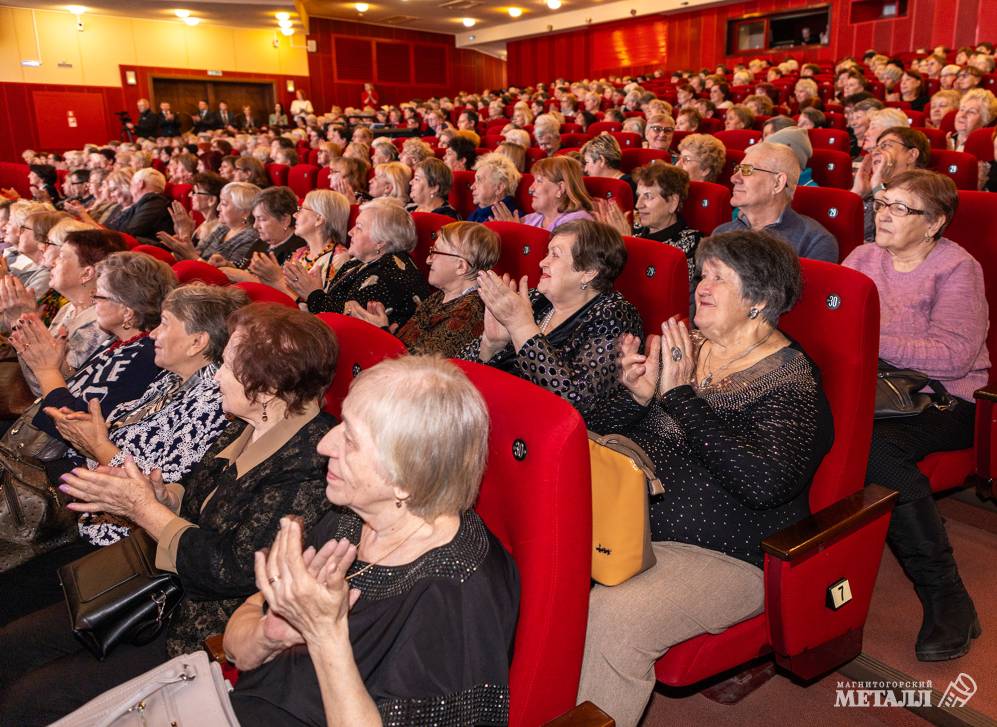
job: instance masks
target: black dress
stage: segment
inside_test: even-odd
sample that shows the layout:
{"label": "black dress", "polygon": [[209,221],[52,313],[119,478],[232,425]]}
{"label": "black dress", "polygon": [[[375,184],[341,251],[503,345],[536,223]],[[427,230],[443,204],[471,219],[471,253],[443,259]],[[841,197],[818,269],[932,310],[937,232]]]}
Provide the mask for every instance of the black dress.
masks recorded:
{"label": "black dress", "polygon": [[632,232],[633,236],[665,243],[677,248],[685,254],[687,263],[690,284],[694,283],[695,273],[695,253],[703,234],[695,229],[689,227],[679,214],[674,223],[668,227],[652,233],[647,226],[634,226]]}
{"label": "black dress", "polygon": [[354,300],[364,307],[371,301],[380,301],[385,307],[390,323],[404,324],[414,313],[419,304],[432,293],[432,289],[407,252],[389,253],[367,264],[354,258],[343,264],[327,284],[325,290],[317,290],[310,294],[307,300],[308,310],[313,313],[328,312],[343,313],[346,302]]}
{"label": "black dress", "polygon": [[[514,562],[474,511],[463,514],[458,532],[451,542],[428,552],[409,565],[393,567],[375,566],[359,574],[365,563],[355,561],[349,572],[358,574],[349,584],[362,592],[348,617],[350,640],[360,676],[379,711],[384,725],[410,726],[427,725],[507,725],[509,703],[508,672],[518,612],[519,584]],[[317,678],[306,645],[292,647],[257,669],[241,674],[231,702],[242,725],[326,725],[325,715]],[[363,521],[351,511],[330,511],[307,537],[316,550],[330,539],[345,537],[358,544]]]}

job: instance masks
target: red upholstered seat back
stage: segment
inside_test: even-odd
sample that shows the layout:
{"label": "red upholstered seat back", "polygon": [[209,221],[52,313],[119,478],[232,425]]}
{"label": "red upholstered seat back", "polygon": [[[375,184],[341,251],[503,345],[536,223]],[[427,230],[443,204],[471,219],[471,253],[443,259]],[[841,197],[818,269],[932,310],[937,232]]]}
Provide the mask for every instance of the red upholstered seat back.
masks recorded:
{"label": "red upholstered seat back", "polygon": [[218,286],[228,286],[230,282],[226,275],[216,267],[201,260],[181,260],[172,265],[173,270],[181,284],[193,282],[201,282]]}
{"label": "red upholstered seat back", "polygon": [[316,178],[315,189],[330,189],[331,168],[327,166],[328,167],[321,167],[318,171]]}
{"label": "red upholstered seat back", "polygon": [[507,273],[518,282],[525,274],[528,278],[530,288],[536,287],[540,277],[539,263],[546,255],[550,235],[545,229],[519,223],[491,221],[484,224],[500,235],[502,246],[502,252],[498,263],[494,266],[494,270],[501,275]]}
{"label": "red upholstered seat back", "polygon": [[601,121],[590,124],[587,131],[591,134],[598,134],[604,132],[618,132],[622,131],[622,124],[619,122],[614,122]]}
{"label": "red upholstered seat back", "polygon": [[594,199],[612,199],[625,213],[632,212],[634,205],[633,191],[628,183],[620,179],[615,179],[604,177],[587,177],[582,178],[589,195]]}
{"label": "red upholstered seat back", "polygon": [[524,216],[533,212],[532,201],[532,197],[529,191],[535,179],[531,173],[524,173],[518,186],[516,194],[517,201]]}
{"label": "red upholstered seat back", "polygon": [[727,187],[718,183],[690,181],[689,193],[683,207],[682,214],[685,221],[688,225],[709,236],[718,225],[728,222],[732,219],[732,209],[730,203],[731,193]]}
{"label": "red upholstered seat back", "polygon": [[971,132],[965,144],[965,151],[976,157],[978,161],[989,162],[994,161],[994,139],[995,129],[992,127],[984,127]]}
{"label": "red upholstered seat back", "polygon": [[623,271],[613,286],[640,311],[645,334],[661,334],[661,323],[676,315],[689,318],[689,290],[688,269],[685,254],[675,247],[660,242],[629,236],[623,238],[629,255]]}
{"label": "red upholstered seat back", "polygon": [[319,169],[318,167],[310,164],[297,164],[290,168],[287,179],[287,184],[294,192],[299,199],[303,199],[309,192],[316,188],[317,177]]}
{"label": "red upholstered seat back", "polygon": [[400,356],[406,352],[405,346],[393,335],[359,319],[335,313],[321,313],[316,315],[335,333],[339,346],[339,352],[334,379],[325,394],[324,410],[338,419],[341,415],[342,403],[348,392],[350,384],[361,372],[370,368],[385,359]]}
{"label": "red upholstered seat back", "polygon": [[671,162],[671,153],[668,151],[638,148],[627,148],[622,150],[622,157],[621,168],[625,173],[629,173],[634,169],[651,163],[655,161]]}
{"label": "red upholstered seat back", "polygon": [[991,354],[991,361],[997,360],[997,217],[994,213],[994,193],[981,191],[958,191],[959,203],[957,211],[952,222],[943,235],[965,248],[982,266],[986,295],[990,311],[990,324],[987,344]]}
{"label": "red upholstered seat back", "polygon": [[828,229],[838,241],[839,260],[843,260],[851,250],[864,242],[864,211],[861,198],[848,190],[825,187],[797,187],[791,206],[796,212],[811,217]]}
{"label": "red upholstered seat back", "polygon": [[427,257],[429,249],[435,240],[440,227],[455,221],[452,217],[433,213],[427,213],[413,212],[412,216],[416,226],[418,241],[416,247],[411,253],[413,260],[423,273],[428,273]]}
{"label": "red upholstered seat back", "polygon": [[925,135],[929,139],[930,147],[932,154],[936,149],[947,150],[947,141],[946,134],[943,130],[934,128],[921,127],[914,129]]}
{"label": "red upholstered seat back", "polygon": [[726,148],[725,161],[724,165],[716,181],[731,190],[733,184],[731,179],[734,166],[741,163],[746,153],[742,150],[731,148]]}
{"label": "red upholstered seat back", "polygon": [[760,142],[762,138],[761,132],[753,129],[736,129],[734,130],[726,130],[714,132],[714,136],[720,140],[727,148],[732,149],[745,150],[750,146]]}
{"label": "red upholstered seat back", "polygon": [[823,387],[833,413],[835,435],[834,444],[817,471],[810,493],[810,504],[813,511],[826,507],[863,486],[871,437],[873,405],[879,342],[879,302],[875,283],[865,275],[839,265],[801,258],[804,286],[802,298],[781,320],[779,329],[799,343],[821,371]]}
{"label": "red upholstered seat back", "polygon": [[283,164],[271,163],[266,165],[265,169],[271,182],[275,186],[287,186],[290,166]]}
{"label": "red upholstered seat back", "polygon": [[952,178],[959,190],[976,190],[978,179],[978,159],[970,153],[950,150],[932,149],[928,168]]}
{"label": "red upholstered seat back", "polygon": [[131,252],[138,252],[143,253],[160,261],[172,266],[177,261],[172,253],[162,248],[148,244],[139,244],[131,248]]}
{"label": "red upholstered seat back", "polygon": [[634,148],[640,148],[642,143],[642,137],[637,133],[633,132],[613,131],[614,132],[609,132],[617,141],[621,149]]}
{"label": "red upholstered seat back", "polygon": [[823,148],[815,148],[808,166],[812,169],[813,179],[822,187],[832,187],[846,190],[850,190],[853,184],[852,163],[849,154],[844,151],[840,151]]}
{"label": "red upholstered seat back", "polygon": [[247,294],[252,302],[256,302],[273,303],[297,309],[298,307],[294,300],[281,291],[267,285],[256,282],[242,282],[235,285],[244,290]]}
{"label": "red upholstered seat back", "polygon": [[509,724],[513,727],[532,727],[543,724],[574,706],[586,626],[591,565],[591,490],[586,426],[576,410],[560,398],[525,381],[480,364],[456,361],[483,395],[489,410],[491,424],[488,463],[475,510],[512,555],[519,571],[521,592],[519,616],[510,675],[511,707]]}
{"label": "red upholstered seat back", "polygon": [[475,171],[456,171],[451,174],[453,174],[453,180],[449,197],[450,204],[455,209],[465,218],[477,208],[473,200],[471,188],[475,178]]}
{"label": "red upholstered seat back", "polygon": [[847,131],[835,128],[825,129],[808,129],[807,132],[813,149],[822,148],[836,150],[847,154],[850,150],[850,139]]}
{"label": "red upholstered seat back", "polygon": [[175,184],[169,183],[166,188],[167,196],[174,201],[179,201],[189,213],[191,207],[191,193],[193,189],[193,184]]}

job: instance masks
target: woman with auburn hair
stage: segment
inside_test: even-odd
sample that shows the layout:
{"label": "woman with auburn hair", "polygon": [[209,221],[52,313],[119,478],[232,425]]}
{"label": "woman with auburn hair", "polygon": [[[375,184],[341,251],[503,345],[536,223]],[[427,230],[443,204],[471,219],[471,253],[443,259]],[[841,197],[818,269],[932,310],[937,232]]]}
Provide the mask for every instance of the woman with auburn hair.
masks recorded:
{"label": "woman with auburn hair", "polygon": [[517,222],[554,231],[559,225],[578,220],[592,220],[593,203],[584,186],[581,163],[569,157],[555,156],[537,161],[532,168],[534,181],[530,188],[534,211],[521,219],[518,213],[511,212],[500,202],[492,206],[494,220]]}

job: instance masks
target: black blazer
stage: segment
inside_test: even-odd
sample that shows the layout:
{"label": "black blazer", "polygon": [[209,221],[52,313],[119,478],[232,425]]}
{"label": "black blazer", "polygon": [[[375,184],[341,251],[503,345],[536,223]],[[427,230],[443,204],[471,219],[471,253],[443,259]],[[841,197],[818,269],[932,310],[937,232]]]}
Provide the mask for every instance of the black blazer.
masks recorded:
{"label": "black blazer", "polygon": [[216,111],[207,110],[203,113],[199,110],[192,115],[194,130],[197,132],[221,128],[221,121],[219,116]]}
{"label": "black blazer", "polygon": [[224,118],[221,110],[216,113],[218,121],[218,128],[226,128],[227,126],[234,125],[237,118],[237,114],[230,110],[226,111],[227,118]]}
{"label": "black blazer", "polygon": [[173,234],[174,230],[172,219],[169,213],[171,200],[163,194],[148,193],[132,205],[109,218],[105,223],[108,228],[129,234],[143,242],[159,245],[156,238],[156,232],[163,231]]}
{"label": "black blazer", "polygon": [[159,129],[158,136],[172,137],[179,136],[181,124],[179,117],[175,112],[171,112],[171,118],[167,120],[161,112],[159,115]]}
{"label": "black blazer", "polygon": [[248,131],[255,130],[259,125],[255,116],[250,115],[238,114],[235,118],[233,125],[237,130]]}
{"label": "black blazer", "polygon": [[140,114],[134,125],[135,134],[139,137],[150,138],[155,138],[158,134],[161,121],[160,115],[150,110],[146,110]]}

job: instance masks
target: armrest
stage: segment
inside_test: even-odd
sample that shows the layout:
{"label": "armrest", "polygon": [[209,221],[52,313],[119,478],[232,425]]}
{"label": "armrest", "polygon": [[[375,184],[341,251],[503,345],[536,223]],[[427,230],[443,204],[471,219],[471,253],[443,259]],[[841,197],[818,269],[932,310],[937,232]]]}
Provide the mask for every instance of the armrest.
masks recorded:
{"label": "armrest", "polygon": [[991,382],[986,386],[979,389],[974,392],[974,398],[979,402],[983,401],[992,402],[997,402],[997,384]]}
{"label": "armrest", "polygon": [[896,491],[871,483],[861,490],[766,538],[761,544],[764,552],[780,560],[793,562],[824,548],[826,544],[849,532],[856,530],[891,509],[898,495]]}
{"label": "armrest", "polygon": [[615,727],[615,720],[590,701],[585,701],[558,717],[546,723],[543,727]]}
{"label": "armrest", "polygon": [[974,437],[976,456],[976,469],[975,476],[969,479],[975,481],[978,496],[982,499],[993,498],[992,451],[994,404],[997,400],[997,383],[990,381],[988,385],[974,392],[974,398],[976,402],[975,430]]}
{"label": "armrest", "polygon": [[207,653],[210,659],[224,666],[228,664],[228,660],[223,647],[223,634],[213,634],[202,640],[202,646]]}

